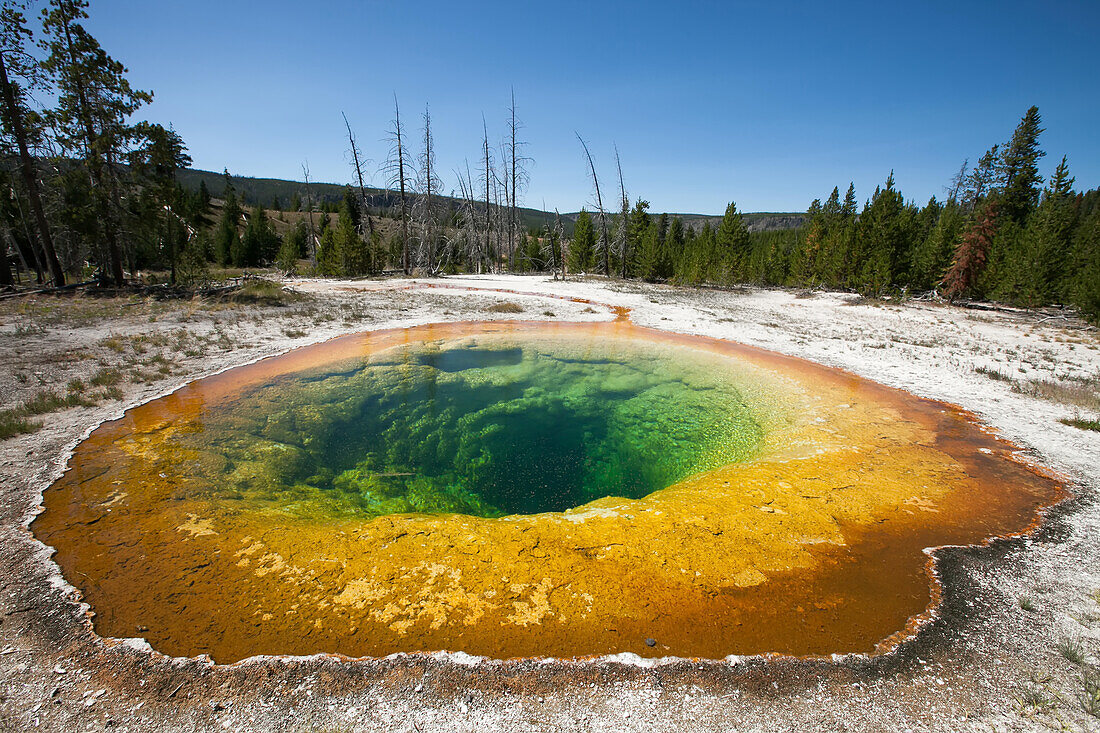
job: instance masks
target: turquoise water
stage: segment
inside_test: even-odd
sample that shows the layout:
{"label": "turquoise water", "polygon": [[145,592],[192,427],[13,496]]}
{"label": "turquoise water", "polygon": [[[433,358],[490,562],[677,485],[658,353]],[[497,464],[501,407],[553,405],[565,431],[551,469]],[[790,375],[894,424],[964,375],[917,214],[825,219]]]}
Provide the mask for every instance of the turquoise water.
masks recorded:
{"label": "turquoise water", "polygon": [[486,517],[560,511],[606,496],[640,498],[700,471],[753,457],[760,448],[764,430],[742,387],[718,357],[681,348],[627,340],[599,343],[583,339],[536,339],[497,335],[400,347],[371,357],[282,377],[210,410],[171,440],[183,451],[189,492],[265,505],[273,510],[313,516],[320,514],[371,516],[399,513],[461,513]]}

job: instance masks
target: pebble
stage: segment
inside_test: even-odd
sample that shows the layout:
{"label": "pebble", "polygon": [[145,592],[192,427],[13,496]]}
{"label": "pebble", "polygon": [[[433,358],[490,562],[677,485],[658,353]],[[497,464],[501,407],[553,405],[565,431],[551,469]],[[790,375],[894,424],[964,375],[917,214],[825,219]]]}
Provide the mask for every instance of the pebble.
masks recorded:
{"label": "pebble", "polygon": [[653,638],[646,638],[645,640],[645,644],[650,647],[655,647],[656,645],[656,640]]}

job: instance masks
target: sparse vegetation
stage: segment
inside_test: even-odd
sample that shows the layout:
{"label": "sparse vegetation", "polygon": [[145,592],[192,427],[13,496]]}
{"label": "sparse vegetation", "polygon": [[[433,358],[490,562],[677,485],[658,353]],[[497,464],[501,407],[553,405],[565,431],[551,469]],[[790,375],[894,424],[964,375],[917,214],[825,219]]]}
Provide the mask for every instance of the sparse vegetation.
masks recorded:
{"label": "sparse vegetation", "polygon": [[1054,700],[1041,690],[1034,687],[1025,688],[1018,700],[1022,706],[1038,712],[1044,712],[1048,711],[1054,707]]}
{"label": "sparse vegetation", "polygon": [[303,300],[304,296],[299,293],[285,289],[281,284],[274,281],[262,278],[254,278],[248,280],[236,291],[228,297],[231,302],[239,304],[253,304],[273,306],[280,306]]}
{"label": "sparse vegetation", "polygon": [[1079,666],[1084,664],[1085,658],[1085,649],[1083,644],[1080,639],[1075,639],[1063,638],[1056,646],[1058,653],[1068,661]]}
{"label": "sparse vegetation", "polygon": [[1059,420],[1063,424],[1085,430],[1100,432],[1100,419],[1087,419],[1077,417],[1068,419],[1064,418]]}
{"label": "sparse vegetation", "polygon": [[0,411],[0,440],[5,440],[18,435],[35,432],[42,428],[42,423],[28,419],[32,417],[46,414],[73,407],[95,405],[98,401],[96,396],[86,396],[78,392],[71,392],[63,396],[51,391],[41,391],[23,404],[17,407]]}
{"label": "sparse vegetation", "polygon": [[524,311],[522,307],[515,303],[511,302],[500,302],[492,305],[486,308],[486,312],[499,313],[520,313]]}
{"label": "sparse vegetation", "polygon": [[115,385],[122,381],[123,377],[122,373],[116,368],[112,368],[108,367],[100,370],[90,378],[90,383],[95,386],[103,386],[105,387]]}
{"label": "sparse vegetation", "polygon": [[997,369],[984,366],[975,367],[975,372],[982,374],[996,381],[1002,381],[1008,383],[1014,383],[1015,379],[1009,375]]}
{"label": "sparse vegetation", "polygon": [[1018,599],[1019,607],[1026,612],[1033,613],[1037,610],[1037,608],[1033,600],[1027,596],[1023,596]]}
{"label": "sparse vegetation", "polygon": [[43,425],[39,422],[31,421],[20,414],[20,410],[4,410],[0,411],[0,440],[6,440],[21,434],[33,433],[40,429]]}
{"label": "sparse vegetation", "polygon": [[1100,672],[1090,669],[1083,672],[1081,678],[1081,688],[1077,696],[1078,702],[1084,712],[1093,717],[1100,717]]}

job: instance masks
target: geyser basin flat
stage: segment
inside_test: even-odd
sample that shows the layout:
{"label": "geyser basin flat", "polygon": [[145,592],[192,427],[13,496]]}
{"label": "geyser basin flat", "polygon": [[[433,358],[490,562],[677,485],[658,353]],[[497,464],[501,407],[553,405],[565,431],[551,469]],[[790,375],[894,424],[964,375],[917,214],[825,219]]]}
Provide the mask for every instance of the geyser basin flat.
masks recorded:
{"label": "geyser basin flat", "polygon": [[715,658],[769,652],[803,655],[875,651],[912,628],[935,594],[922,549],[1023,532],[1061,492],[1055,482],[1012,459],[1012,446],[989,435],[959,410],[797,359],[717,340],[615,324],[459,323],[344,337],[201,380],[103,425],[76,449],[68,471],[48,490],[33,529],[93,609],[98,633],[116,637],[144,636],[161,652],[233,662],[252,655],[330,652],[358,656],[446,649],[498,657],[595,655],[622,652]]}

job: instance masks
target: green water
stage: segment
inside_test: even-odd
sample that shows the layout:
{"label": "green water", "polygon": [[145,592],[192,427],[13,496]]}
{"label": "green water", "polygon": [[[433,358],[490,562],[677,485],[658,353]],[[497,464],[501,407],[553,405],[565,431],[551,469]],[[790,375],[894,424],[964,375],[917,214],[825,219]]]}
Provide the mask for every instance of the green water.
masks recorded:
{"label": "green water", "polygon": [[461,513],[487,517],[566,510],[604,496],[643,497],[700,471],[747,459],[758,453],[764,433],[759,411],[746,396],[746,386],[714,355],[635,341],[597,343],[580,339],[526,339],[494,336],[400,347],[369,358],[287,376],[252,390],[233,402],[207,410],[195,424],[172,439],[186,453],[182,463],[191,490],[221,500],[239,500],[305,516],[336,515],[375,516],[396,513]]}

